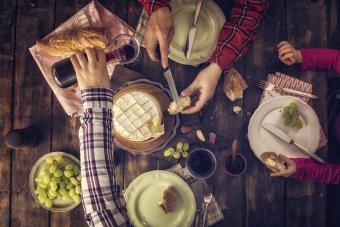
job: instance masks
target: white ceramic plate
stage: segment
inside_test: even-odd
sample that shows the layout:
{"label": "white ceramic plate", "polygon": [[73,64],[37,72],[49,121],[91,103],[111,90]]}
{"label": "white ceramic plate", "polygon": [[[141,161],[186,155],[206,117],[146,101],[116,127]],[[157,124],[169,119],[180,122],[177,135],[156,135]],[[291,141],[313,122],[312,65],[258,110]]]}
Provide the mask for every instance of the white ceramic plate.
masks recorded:
{"label": "white ceramic plate", "polygon": [[189,59],[185,58],[184,50],[190,27],[194,21],[194,17],[197,1],[193,0],[171,0],[170,4],[172,8],[172,13],[174,22],[175,32],[174,36],[170,45],[170,51],[169,58],[179,63],[189,65],[197,65],[206,62],[211,56],[216,47],[217,41],[221,30],[226,20],[223,13],[217,4],[210,0],[203,1],[197,24],[197,28],[193,45],[191,55]]}
{"label": "white ceramic plate", "polygon": [[[260,159],[261,154],[268,151],[277,153],[278,154],[282,154],[290,158],[307,157],[296,148],[294,146],[284,142],[261,127],[261,123],[269,123],[273,124],[292,137],[300,144],[305,147],[310,151],[314,153],[318,148],[320,137],[320,125],[319,120],[314,110],[306,103],[297,98],[289,96],[280,96],[268,100],[260,105],[251,118],[248,128],[248,137],[251,148],[256,156]],[[300,129],[293,128],[285,125],[282,115],[283,108],[292,102],[297,103],[298,110],[303,120],[303,127]]]}
{"label": "white ceramic plate", "polygon": [[[167,171],[155,170],[143,174],[139,176],[134,180],[131,183],[124,194],[127,206],[128,215],[131,222],[135,227],[145,226],[152,227],[190,227],[194,218],[196,210],[196,202],[192,191],[187,183],[182,178],[171,172]],[[163,190],[168,186],[172,186],[176,192],[176,203],[172,212],[165,214],[158,205],[158,203],[161,198]]]}

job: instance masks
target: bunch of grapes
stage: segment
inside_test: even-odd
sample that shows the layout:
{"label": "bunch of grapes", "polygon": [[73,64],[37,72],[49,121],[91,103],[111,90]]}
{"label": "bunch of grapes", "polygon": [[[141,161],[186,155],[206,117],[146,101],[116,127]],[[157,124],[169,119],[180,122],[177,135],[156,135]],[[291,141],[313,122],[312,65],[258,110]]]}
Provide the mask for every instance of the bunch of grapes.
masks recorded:
{"label": "bunch of grapes", "polygon": [[295,102],[293,102],[288,105],[289,106],[284,107],[283,112],[283,116],[285,125],[290,125],[288,126],[294,127],[299,129],[302,128],[303,124],[300,118],[299,119],[299,114],[297,106]]}
{"label": "bunch of grapes", "polygon": [[167,148],[164,152],[163,155],[164,157],[168,157],[172,156],[173,158],[178,159],[182,156],[183,158],[187,158],[188,155],[189,145],[190,144],[186,143],[178,142],[176,145],[176,150],[172,147]]}
{"label": "bunch of grapes", "polygon": [[80,196],[81,192],[80,181],[80,170],[79,166],[75,165],[72,161],[68,159],[63,157],[62,154],[59,154],[52,157],[52,156],[47,157],[45,161],[41,165],[40,170],[38,175],[35,179],[36,187],[35,192],[37,196],[40,203],[45,205],[48,208],[52,207],[53,201],[57,199],[62,200],[66,202],[71,202],[80,203]]}

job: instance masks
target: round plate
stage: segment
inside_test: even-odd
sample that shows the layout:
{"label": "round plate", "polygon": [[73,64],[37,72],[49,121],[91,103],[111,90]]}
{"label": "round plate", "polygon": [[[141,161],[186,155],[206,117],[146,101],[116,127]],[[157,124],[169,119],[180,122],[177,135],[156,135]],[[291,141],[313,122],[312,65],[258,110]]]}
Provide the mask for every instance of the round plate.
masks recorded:
{"label": "round plate", "polygon": [[[261,127],[261,123],[270,123],[275,125],[287,134],[291,136],[297,142],[308,149],[310,151],[314,153],[318,147],[320,139],[320,125],[318,117],[312,108],[306,103],[297,98],[289,96],[281,96],[270,99],[259,106],[251,118],[248,128],[248,136],[251,148],[256,156],[261,160],[260,157],[263,152],[274,152],[278,154],[282,154],[290,158],[296,158],[300,157],[309,158],[296,148],[280,139]],[[293,128],[285,125],[282,115],[283,108],[292,102],[296,102],[304,126],[300,129]]]}
{"label": "round plate", "polygon": [[[192,191],[187,183],[181,178],[175,174],[168,171],[155,170],[143,174],[137,177],[128,187],[124,195],[126,202],[128,215],[131,222],[135,227],[143,226],[156,227],[188,227],[192,224],[196,211],[196,202]],[[172,186],[176,192],[176,203],[173,211],[167,214],[157,205],[162,196],[163,191],[167,186]]]}
{"label": "round plate", "polygon": [[211,0],[203,1],[202,4],[200,14],[198,18],[195,37],[190,58],[188,59],[185,57],[184,50],[190,27],[192,25],[196,8],[197,1],[191,0],[171,0],[170,4],[172,8],[172,12],[174,23],[175,34],[170,45],[170,51],[169,58],[179,63],[189,65],[197,65],[206,62],[211,56],[216,47],[217,41],[221,30],[226,20],[223,13],[216,3]]}
{"label": "round plate", "polygon": [[35,180],[34,180],[39,173],[40,171],[40,165],[45,161],[47,157],[51,156],[55,156],[59,154],[60,154],[70,160],[80,168],[80,163],[79,159],[78,159],[72,155],[64,152],[52,152],[45,155],[38,159],[32,168],[30,173],[29,180],[29,184],[31,193],[37,203],[44,208],[51,211],[56,212],[64,212],[72,210],[74,208],[80,204],[81,203],[67,202],[69,203],[62,201],[64,200],[54,200],[53,202],[53,206],[49,208],[45,206],[46,205],[40,203],[35,192]]}

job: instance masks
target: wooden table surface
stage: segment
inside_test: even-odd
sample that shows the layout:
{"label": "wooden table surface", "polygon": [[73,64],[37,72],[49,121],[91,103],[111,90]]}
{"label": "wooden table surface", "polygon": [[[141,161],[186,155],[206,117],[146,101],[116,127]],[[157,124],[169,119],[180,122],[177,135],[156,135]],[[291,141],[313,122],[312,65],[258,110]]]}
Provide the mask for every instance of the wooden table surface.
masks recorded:
{"label": "wooden table surface", "polygon": [[[324,72],[299,72],[298,67],[285,67],[277,58],[276,44],[282,40],[290,40],[298,47],[326,47],[331,18],[336,16],[334,9],[335,0],[272,0],[267,10],[264,22],[259,26],[256,41],[246,56],[235,65],[249,85],[243,100],[232,103],[226,99],[219,84],[214,98],[202,112],[204,121],[209,122],[211,129],[226,137],[226,143],[237,137],[242,141],[241,152],[248,160],[248,171],[241,177],[230,177],[224,174],[220,164],[216,173],[209,181],[226,219],[213,226],[228,227],[261,227],[265,226],[286,227],[295,227],[310,226],[321,227],[326,225],[326,188],[322,185],[281,178],[271,178],[266,168],[256,159],[251,150],[247,138],[247,128],[250,117],[258,105],[262,92],[254,86],[257,80],[266,78],[267,73],[278,71],[292,75],[314,84],[314,93],[321,97],[312,104],[320,119],[322,126],[326,127],[326,96],[327,82]],[[81,205],[68,213],[51,213],[39,207],[30,194],[28,179],[30,170],[37,159],[48,152],[63,150],[79,157],[78,134],[79,122],[75,119],[67,117],[41,74],[28,49],[38,39],[44,36],[86,4],[88,0],[2,0],[0,6],[0,129],[1,135],[13,128],[20,128],[36,124],[43,132],[43,137],[39,146],[31,149],[11,150],[6,147],[1,136],[0,141],[0,226],[29,226],[33,227],[44,226],[86,226]],[[142,173],[154,169],[165,169],[172,164],[151,156],[134,156],[126,152],[118,151],[120,162],[116,169],[117,180],[125,189],[132,180]],[[102,0],[103,4],[131,25],[136,26],[142,8],[136,0]],[[189,66],[184,66],[171,62],[178,89],[182,89],[194,79],[197,70]],[[144,51],[140,64],[135,69],[154,80],[160,81],[160,70],[157,64],[151,63]],[[232,111],[232,107],[237,104],[244,110],[236,116]],[[216,152],[218,161],[229,151],[225,150]],[[319,154],[325,158],[327,149],[322,149]],[[223,3],[222,8],[228,5]]]}

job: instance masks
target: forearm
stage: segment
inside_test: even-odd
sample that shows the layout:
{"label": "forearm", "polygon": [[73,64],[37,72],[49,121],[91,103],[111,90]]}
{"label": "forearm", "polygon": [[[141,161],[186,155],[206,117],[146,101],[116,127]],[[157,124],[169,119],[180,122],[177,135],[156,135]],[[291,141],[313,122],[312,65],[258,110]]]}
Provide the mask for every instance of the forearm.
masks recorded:
{"label": "forearm", "polygon": [[231,12],[230,18],[224,25],[221,30],[216,48],[210,60],[210,61],[218,64],[223,71],[229,70],[232,66],[233,62],[240,58],[242,56],[248,51],[250,43],[255,37],[255,33],[258,26],[263,17],[264,7],[264,0],[253,1],[233,0],[234,5]]}
{"label": "forearm", "polygon": [[164,7],[166,7],[171,8],[168,0],[139,0],[139,1],[142,5],[144,9],[148,14],[148,15],[152,15],[150,14],[159,8]]}
{"label": "forearm", "polygon": [[333,70],[340,74],[340,51],[336,50],[328,49],[301,49],[302,58],[302,62],[301,69],[304,70],[312,69],[321,70]]}
{"label": "forearm", "polygon": [[311,181],[328,184],[340,184],[340,165],[336,165],[328,163],[322,164],[320,164],[311,159],[299,158],[297,159],[292,159],[295,161],[296,165],[296,174],[292,177],[296,179]]}
{"label": "forearm", "polygon": [[111,111],[112,105],[112,90],[103,88],[82,89],[82,96],[84,109],[84,113],[81,119],[81,125],[79,133],[82,185],[82,195],[83,205],[87,222],[91,226],[126,226],[128,222],[123,198],[121,196],[121,192],[115,180],[112,143],[112,115]]}

